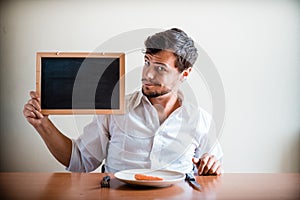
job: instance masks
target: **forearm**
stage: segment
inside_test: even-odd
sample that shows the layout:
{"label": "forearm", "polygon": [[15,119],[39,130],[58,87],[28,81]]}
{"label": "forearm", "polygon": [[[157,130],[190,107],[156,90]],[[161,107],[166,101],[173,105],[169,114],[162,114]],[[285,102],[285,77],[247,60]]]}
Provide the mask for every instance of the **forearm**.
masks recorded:
{"label": "forearm", "polygon": [[41,123],[35,126],[35,128],[43,139],[49,150],[56,159],[65,166],[68,167],[69,165],[70,160],[72,151],[72,143],[71,139],[62,134],[53,124],[48,118],[49,117],[44,117],[41,122]]}

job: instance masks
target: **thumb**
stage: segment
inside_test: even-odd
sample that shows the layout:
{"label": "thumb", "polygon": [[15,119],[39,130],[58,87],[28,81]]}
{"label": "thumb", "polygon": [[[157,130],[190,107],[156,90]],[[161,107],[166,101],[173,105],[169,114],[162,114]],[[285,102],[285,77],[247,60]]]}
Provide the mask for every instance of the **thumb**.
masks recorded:
{"label": "thumb", "polygon": [[200,159],[198,158],[194,158],[196,157],[192,158],[192,162],[197,165],[199,163]]}

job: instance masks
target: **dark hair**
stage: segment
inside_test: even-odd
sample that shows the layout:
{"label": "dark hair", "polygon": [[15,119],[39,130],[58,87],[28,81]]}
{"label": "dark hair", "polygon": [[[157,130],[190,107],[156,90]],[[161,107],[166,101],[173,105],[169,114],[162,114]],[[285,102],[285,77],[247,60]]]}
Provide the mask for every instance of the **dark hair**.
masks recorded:
{"label": "dark hair", "polygon": [[160,32],[148,37],[144,43],[146,48],[146,54],[155,54],[163,50],[168,50],[172,51],[177,58],[175,65],[179,72],[181,72],[186,69],[193,66],[198,56],[197,50],[195,46],[194,45],[194,41],[183,31],[177,28],[173,28],[162,32]]}

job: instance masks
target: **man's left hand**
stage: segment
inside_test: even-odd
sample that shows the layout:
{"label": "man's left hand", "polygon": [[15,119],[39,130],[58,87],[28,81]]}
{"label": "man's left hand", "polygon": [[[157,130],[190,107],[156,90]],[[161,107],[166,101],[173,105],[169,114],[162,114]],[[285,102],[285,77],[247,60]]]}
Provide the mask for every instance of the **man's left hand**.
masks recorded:
{"label": "man's left hand", "polygon": [[200,159],[194,158],[193,157],[193,162],[196,166],[198,170],[198,175],[221,175],[222,171],[222,169],[220,161],[218,161],[214,155],[211,155],[207,153],[204,153]]}

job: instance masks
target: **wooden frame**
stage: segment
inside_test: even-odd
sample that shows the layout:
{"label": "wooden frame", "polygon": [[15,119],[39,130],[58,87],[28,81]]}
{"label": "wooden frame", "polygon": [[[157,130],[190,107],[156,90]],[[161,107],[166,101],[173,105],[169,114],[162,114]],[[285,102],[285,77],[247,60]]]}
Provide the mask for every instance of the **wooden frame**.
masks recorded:
{"label": "wooden frame", "polygon": [[[79,52],[37,52],[36,57],[36,91],[40,98],[41,113],[46,115],[53,114],[65,115],[68,114],[124,114],[124,107],[125,85],[125,80],[124,76],[125,72],[125,53],[101,53]],[[119,75],[117,85],[118,83],[119,99],[116,100],[120,103],[119,104],[118,108],[77,108],[66,108],[68,109],[62,108],[51,108],[51,109],[43,107],[43,101],[42,90],[45,88],[42,88],[42,69],[43,71],[42,60],[45,58],[64,58],[68,59],[77,58],[82,58],[85,60],[91,58],[99,58],[118,59],[119,66],[118,73]]]}

